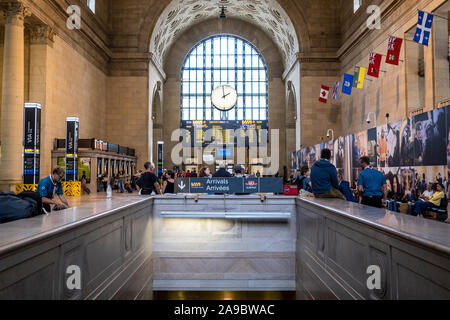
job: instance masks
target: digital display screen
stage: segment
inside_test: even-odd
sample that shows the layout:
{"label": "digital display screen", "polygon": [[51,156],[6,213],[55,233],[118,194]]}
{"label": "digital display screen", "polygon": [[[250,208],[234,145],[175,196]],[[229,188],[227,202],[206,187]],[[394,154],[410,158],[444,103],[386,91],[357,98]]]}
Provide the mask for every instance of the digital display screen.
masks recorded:
{"label": "digital display screen", "polygon": [[233,150],[231,149],[216,149],[216,157],[219,158],[229,158],[233,157]]}

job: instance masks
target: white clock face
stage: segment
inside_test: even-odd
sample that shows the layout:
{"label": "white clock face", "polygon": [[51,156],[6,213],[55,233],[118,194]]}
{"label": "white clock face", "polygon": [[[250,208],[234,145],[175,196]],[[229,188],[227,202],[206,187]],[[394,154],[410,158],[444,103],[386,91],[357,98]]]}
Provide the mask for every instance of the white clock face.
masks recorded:
{"label": "white clock face", "polygon": [[214,89],[211,95],[211,100],[213,104],[218,110],[222,111],[226,111],[230,110],[236,105],[237,99],[237,93],[235,89],[231,86],[229,85],[220,85]]}

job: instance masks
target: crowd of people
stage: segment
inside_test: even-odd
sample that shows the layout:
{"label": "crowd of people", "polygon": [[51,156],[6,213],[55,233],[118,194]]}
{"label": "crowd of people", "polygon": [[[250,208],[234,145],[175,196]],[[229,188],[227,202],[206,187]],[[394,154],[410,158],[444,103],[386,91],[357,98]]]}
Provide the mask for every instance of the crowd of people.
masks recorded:
{"label": "crowd of people", "polygon": [[[359,158],[360,166],[362,170],[359,174],[356,183],[356,188],[351,189],[349,181],[344,181],[342,173],[330,162],[331,158],[331,151],[328,149],[322,149],[320,160],[315,162],[310,169],[306,166],[302,167],[300,174],[297,178],[293,179],[292,183],[297,185],[300,194],[305,195],[313,196],[317,198],[336,198],[358,203],[378,208],[387,207],[390,202],[401,203],[407,205],[407,213],[416,216],[427,216],[427,209],[441,209],[446,212],[447,200],[448,195],[445,194],[447,189],[446,180],[438,175],[436,183],[425,183],[424,176],[422,180],[418,179],[415,188],[406,192],[399,192],[400,184],[398,180],[386,178],[382,172],[373,168],[369,157],[365,156]],[[446,220],[448,215],[442,212],[441,219]]]}

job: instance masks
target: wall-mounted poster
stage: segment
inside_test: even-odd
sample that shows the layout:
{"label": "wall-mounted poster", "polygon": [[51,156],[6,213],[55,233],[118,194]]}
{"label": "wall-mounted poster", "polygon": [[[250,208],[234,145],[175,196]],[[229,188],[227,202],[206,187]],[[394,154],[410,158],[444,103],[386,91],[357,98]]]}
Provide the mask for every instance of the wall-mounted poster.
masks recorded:
{"label": "wall-mounted poster", "polygon": [[378,167],[383,168],[387,167],[387,155],[388,151],[387,140],[387,125],[385,125],[377,127],[377,136],[378,146],[377,150],[378,158]]}
{"label": "wall-mounted poster", "polygon": [[[321,151],[326,148],[330,150],[331,152],[331,161],[334,165],[334,141],[327,141],[329,142],[325,142],[321,144],[320,145],[320,152],[318,154],[318,158],[320,158]],[[318,159],[317,159],[315,160],[320,160]]]}
{"label": "wall-mounted poster", "polygon": [[398,121],[393,123],[387,124],[387,133],[386,137],[387,141],[387,167],[400,167],[400,130],[403,121]]}
{"label": "wall-mounted poster", "polygon": [[344,169],[345,167],[345,138],[343,137],[339,137],[338,139],[334,141],[334,163],[337,169]]}
{"label": "wall-mounted poster", "polygon": [[367,152],[370,159],[371,165],[372,166],[377,167],[377,151],[378,147],[377,140],[377,132],[376,128],[372,128],[367,131]]}
{"label": "wall-mounted poster", "polygon": [[446,110],[446,114],[447,122],[446,120],[447,130],[447,182],[450,178],[450,107],[447,107]]}
{"label": "wall-mounted poster", "polygon": [[413,118],[414,138],[414,161],[415,166],[435,166],[444,165],[447,163],[446,158],[447,158],[446,151],[447,144],[446,140],[447,136],[445,113],[445,109],[441,108],[425,113],[417,115]]}
{"label": "wall-mounted poster", "polygon": [[414,139],[412,127],[412,118],[408,118],[402,122],[400,126],[399,137],[400,162],[400,166],[414,166]]}
{"label": "wall-mounted poster", "polygon": [[300,151],[297,151],[296,156],[296,162],[297,170],[300,170],[302,166],[303,161],[302,157],[303,155],[302,150],[298,150]]}
{"label": "wall-mounted poster", "polygon": [[360,163],[359,161],[360,157],[369,155],[368,154],[367,149],[367,131],[363,131],[358,133],[357,134],[351,135],[352,143],[352,167],[354,168],[358,168],[360,167]]}

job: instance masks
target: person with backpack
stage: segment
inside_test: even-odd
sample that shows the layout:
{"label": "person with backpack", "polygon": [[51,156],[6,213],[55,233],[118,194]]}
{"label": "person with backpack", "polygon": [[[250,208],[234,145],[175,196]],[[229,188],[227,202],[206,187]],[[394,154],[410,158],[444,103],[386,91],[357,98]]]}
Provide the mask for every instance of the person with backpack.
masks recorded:
{"label": "person with backpack", "polygon": [[[64,196],[61,181],[64,178],[65,172],[61,167],[57,167],[53,170],[51,175],[41,180],[38,184],[37,192],[39,193],[42,199],[43,210],[44,209],[46,213],[50,213],[53,205],[53,210],[57,211],[66,209],[70,207],[68,202]],[[58,203],[58,202],[54,200],[56,194],[62,203]]]}
{"label": "person with backpack", "polygon": [[309,171],[310,171],[308,166],[303,166],[301,169],[301,173],[300,177],[298,177],[295,184],[297,185],[299,193],[302,190],[312,193],[311,180],[309,175]]}

